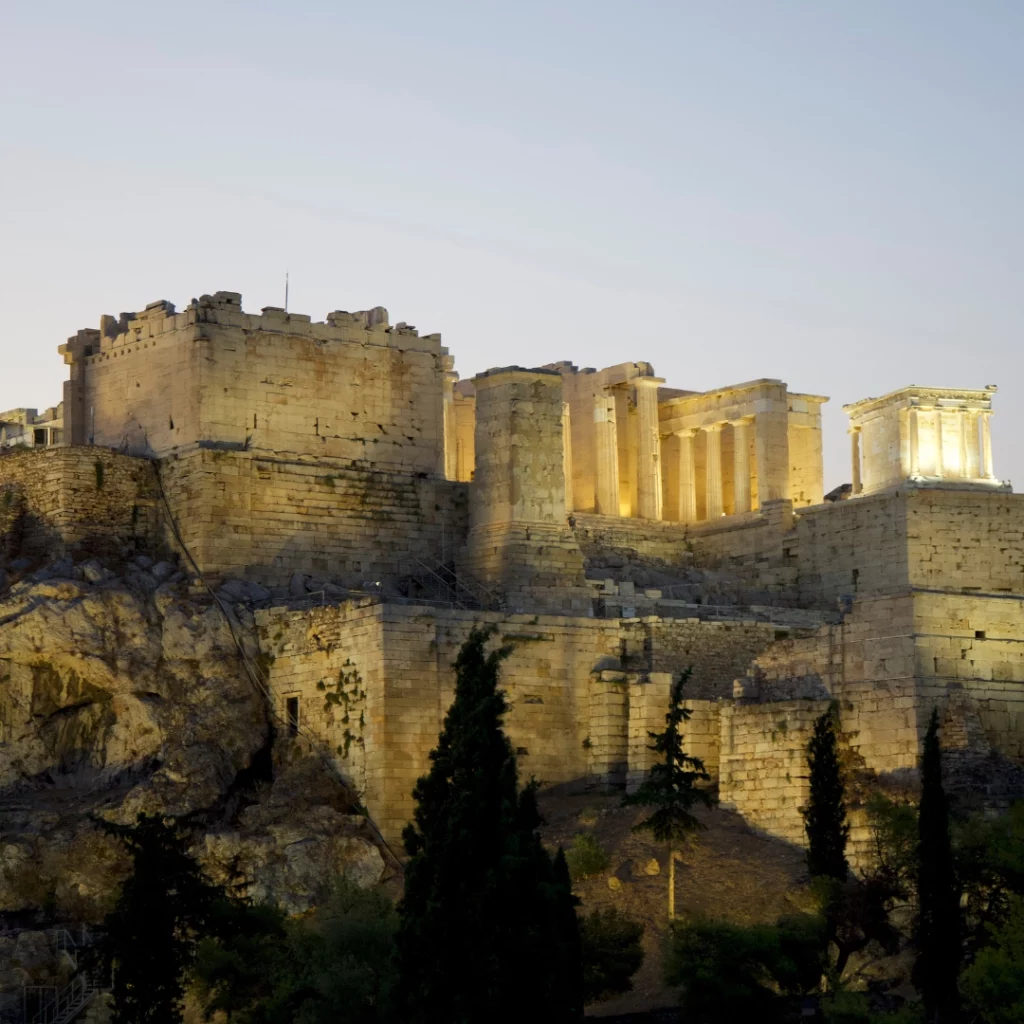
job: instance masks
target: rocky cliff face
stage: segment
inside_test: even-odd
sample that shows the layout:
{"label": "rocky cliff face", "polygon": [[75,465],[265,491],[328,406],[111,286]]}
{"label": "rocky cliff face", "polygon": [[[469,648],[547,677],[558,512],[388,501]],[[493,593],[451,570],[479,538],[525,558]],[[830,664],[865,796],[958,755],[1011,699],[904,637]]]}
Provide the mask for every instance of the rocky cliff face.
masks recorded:
{"label": "rocky cliff face", "polygon": [[[95,815],[128,823],[140,812],[184,815],[197,825],[197,850],[215,878],[231,878],[258,898],[274,898],[294,912],[307,908],[337,870],[346,870],[364,884],[374,884],[384,871],[384,861],[364,820],[351,814],[350,797],[318,760],[295,750],[275,752],[268,702],[245,669],[224,611],[171,565],[141,557],[113,570],[93,560],[76,564],[66,557],[0,590],[0,914],[46,906],[65,918],[91,919],[104,912],[126,867],[122,853],[90,820]],[[250,610],[240,601],[229,610],[247,658],[259,660]]]}

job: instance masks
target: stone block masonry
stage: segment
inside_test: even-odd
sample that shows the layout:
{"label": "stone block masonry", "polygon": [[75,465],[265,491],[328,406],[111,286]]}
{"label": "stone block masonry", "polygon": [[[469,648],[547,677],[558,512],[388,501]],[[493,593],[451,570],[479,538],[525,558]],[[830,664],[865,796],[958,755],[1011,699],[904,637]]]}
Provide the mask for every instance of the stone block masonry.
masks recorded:
{"label": "stone block masonry", "polygon": [[422,576],[426,567],[452,560],[468,530],[466,485],[433,477],[360,469],[338,460],[303,460],[219,449],[201,449],[160,461],[162,482],[184,540],[203,572],[212,579],[228,575],[243,575],[263,584],[286,584],[294,572],[327,576],[355,587],[387,577]]}
{"label": "stone block masonry", "polygon": [[61,348],[72,374],[65,387],[65,429],[71,443],[123,448],[132,454],[161,456],[207,442],[282,453],[341,459],[382,470],[444,474],[443,380],[446,354],[437,335],[422,336],[403,323],[391,328],[383,308],[352,314],[339,311],[328,315],[325,323],[312,323],[310,317],[268,307],[260,315],[244,314],[238,293],[220,292],[197,299],[179,314],[170,302],[153,302],[142,312],[102,318],[99,330],[82,330]]}
{"label": "stone block masonry", "polygon": [[121,455],[106,449],[85,447],[59,447],[6,451],[0,455],[0,549],[10,559],[22,554],[55,555],[89,546],[91,550],[122,556],[135,550],[154,550],[160,546],[162,522],[153,467],[149,462]]}
{"label": "stone block masonry", "polygon": [[[289,699],[297,699],[299,717],[361,794],[384,835],[395,841],[412,813],[412,787],[425,770],[454,693],[453,661],[474,624],[495,627],[495,642],[510,642],[514,651],[503,664],[501,682],[511,704],[506,729],[518,756],[521,774],[549,785],[577,780],[583,785],[627,785],[650,765],[648,730],[663,729],[671,678],[692,664],[711,690],[723,691],[736,665],[774,643],[774,631],[757,622],[731,630],[718,624],[684,620],[652,622],[541,615],[522,615],[361,601],[304,610],[273,608],[257,613],[260,643],[270,665],[270,683],[282,721],[287,719]],[[693,699],[695,714],[687,733],[694,752],[717,772],[719,700]],[[672,643],[673,630],[682,638]]]}

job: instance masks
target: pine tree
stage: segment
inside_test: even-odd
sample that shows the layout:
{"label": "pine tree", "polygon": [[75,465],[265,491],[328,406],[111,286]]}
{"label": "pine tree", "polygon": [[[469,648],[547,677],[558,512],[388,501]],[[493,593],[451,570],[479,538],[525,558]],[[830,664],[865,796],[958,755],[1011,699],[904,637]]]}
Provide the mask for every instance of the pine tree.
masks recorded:
{"label": "pine tree", "polygon": [[682,692],[693,671],[689,669],[672,683],[665,731],[660,733],[649,732],[649,736],[655,742],[648,748],[662,757],[649,770],[645,780],[636,791],[623,799],[623,806],[648,806],[656,809],[634,827],[634,831],[649,831],[657,841],[668,843],[669,854],[668,889],[668,920],[675,919],[675,853],[680,842],[696,829],[704,827],[691,811],[698,802],[709,808],[713,802],[708,791],[697,787],[697,783],[711,781],[700,759],[683,752],[680,726],[691,718],[691,711],[682,706]]}
{"label": "pine tree", "polygon": [[559,877],[536,832],[539,822],[533,783],[518,793],[516,759],[501,726],[508,706],[498,686],[500,664],[510,652],[507,647],[485,652],[492,630],[473,630],[456,659],[456,695],[430,759],[432,768],[416,783],[414,820],[402,834],[409,857],[398,939],[404,1019],[409,1024],[512,1024],[528,1019],[559,1023],[580,1018],[578,932],[574,938],[565,911],[571,896],[560,868]]}
{"label": "pine tree", "polygon": [[816,720],[812,737],[808,745],[810,796],[803,813],[808,843],[807,864],[811,876],[831,878],[841,882],[846,880],[849,871],[845,853],[849,832],[846,815],[844,786],[837,748],[836,727],[839,707],[833,702],[829,709]]}
{"label": "pine tree", "polygon": [[927,1024],[956,1024],[960,1019],[960,1001],[957,980],[961,964],[961,925],[959,909],[959,890],[956,882],[949,826],[949,807],[942,780],[942,762],[938,734],[938,713],[936,708],[932,714],[924,743],[922,762],[922,785],[918,824],[918,887],[917,957],[914,968],[914,981],[922,996]]}
{"label": "pine tree", "polygon": [[133,872],[124,884],[114,910],[105,918],[101,950],[103,960],[113,973],[113,1024],[180,1024],[186,976],[195,958],[199,937],[207,926],[213,906],[224,893],[208,882],[188,850],[188,838],[174,823],[160,816],[140,814],[134,827],[100,822],[104,830],[122,840],[132,856]]}

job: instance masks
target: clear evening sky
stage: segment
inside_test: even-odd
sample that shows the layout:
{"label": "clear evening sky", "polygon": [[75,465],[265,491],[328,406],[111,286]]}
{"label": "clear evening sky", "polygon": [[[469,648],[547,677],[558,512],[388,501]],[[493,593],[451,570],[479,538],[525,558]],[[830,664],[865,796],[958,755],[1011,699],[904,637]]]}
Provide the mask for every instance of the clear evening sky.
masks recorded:
{"label": "clear evening sky", "polygon": [[464,377],[492,365],[534,365],[566,358],[588,367],[646,358],[674,386],[700,390],[759,377],[782,377],[792,389],[825,394],[826,489],[851,478],[842,404],[909,384],[999,386],[992,429],[996,472],[1024,489],[1024,198],[1024,4],[1017,0],[824,0],[413,2],[60,2],[8,0],[0,14],[0,409],[55,404],[65,372],[55,347],[78,328],[163,297],[180,304],[217,289],[241,290],[246,310],[282,304],[285,270],[291,271],[291,309],[321,318],[330,310],[386,305],[393,317],[442,334]]}

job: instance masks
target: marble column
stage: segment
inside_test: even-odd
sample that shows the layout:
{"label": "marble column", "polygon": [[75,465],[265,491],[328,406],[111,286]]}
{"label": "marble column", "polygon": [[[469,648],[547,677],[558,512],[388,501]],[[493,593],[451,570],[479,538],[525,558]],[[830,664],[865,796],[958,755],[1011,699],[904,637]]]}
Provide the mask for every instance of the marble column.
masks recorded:
{"label": "marble column", "polygon": [[600,515],[619,516],[619,485],[617,424],[614,396],[602,391],[595,395],[594,416],[596,451],[596,510]]}
{"label": "marble column", "polygon": [[982,440],[981,444],[982,466],[982,476],[987,479],[991,479],[993,474],[992,451],[989,418],[990,414],[986,412],[980,414]]}
{"label": "marble column", "polygon": [[979,414],[973,410],[968,410],[964,415],[964,430],[966,437],[966,457],[965,478],[970,479],[978,479],[981,475],[980,463],[981,464],[979,437]]}
{"label": "marble column", "polygon": [[936,409],[934,413],[935,445],[935,460],[934,475],[941,478],[945,475],[945,469],[943,451],[943,414],[941,409]]}
{"label": "marble column", "polygon": [[912,407],[909,411],[910,466],[908,476],[915,477],[920,474],[920,436],[919,409]]}
{"label": "marble column", "polygon": [[963,479],[970,479],[969,464],[968,424],[970,415],[968,411],[962,409],[957,411],[959,426],[959,476]]}
{"label": "marble column", "polygon": [[662,519],[662,478],[660,460],[660,437],[658,407],[658,385],[664,382],[661,378],[635,378],[638,437],[637,460],[637,514],[642,518],[657,520]]}
{"label": "marble column", "polygon": [[686,430],[678,433],[679,445],[679,471],[678,475],[679,485],[679,520],[683,522],[692,522],[697,520],[697,499],[694,460],[694,430]]}
{"label": "marble column", "polygon": [[734,447],[734,513],[739,514],[751,511],[751,491],[749,445],[749,431],[750,421],[745,419],[732,422]]}
{"label": "marble column", "polygon": [[459,375],[454,372],[449,364],[454,364],[454,356],[445,356],[446,367],[443,376],[443,438],[444,460],[444,476],[449,480],[458,480],[456,428],[453,391]]}
{"label": "marble column", "polygon": [[860,429],[854,429],[850,431],[851,441],[852,477],[852,494],[856,495],[861,493],[863,488],[861,470]]}
{"label": "marble column", "polygon": [[717,520],[723,513],[723,498],[721,452],[721,434],[723,424],[719,423],[705,428],[706,442],[706,518],[710,521]]}
{"label": "marble column", "polygon": [[572,446],[570,408],[569,403],[565,402],[562,407],[562,440],[563,462],[563,473],[565,484],[565,503],[566,511],[572,511],[574,507],[574,497],[572,461]]}

